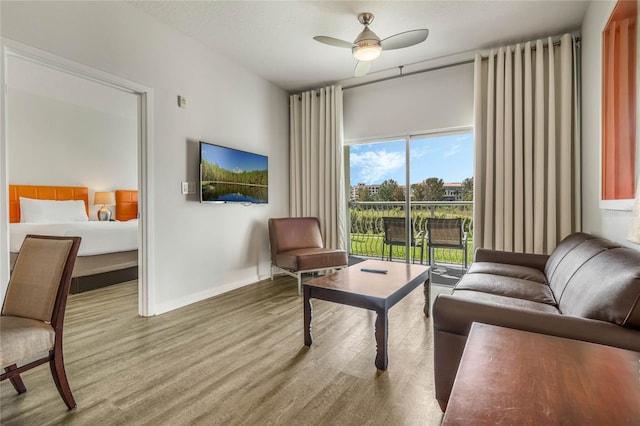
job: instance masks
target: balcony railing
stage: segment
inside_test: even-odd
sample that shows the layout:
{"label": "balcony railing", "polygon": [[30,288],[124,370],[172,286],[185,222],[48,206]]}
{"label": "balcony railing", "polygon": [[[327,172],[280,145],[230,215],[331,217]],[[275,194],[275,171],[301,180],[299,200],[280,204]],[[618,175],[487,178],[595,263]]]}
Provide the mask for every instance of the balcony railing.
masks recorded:
{"label": "balcony railing", "polygon": [[[350,215],[350,254],[363,257],[382,258],[384,228],[382,218],[386,216],[397,217],[405,217],[405,202],[355,202],[351,201],[349,205]],[[473,223],[472,219],[473,201],[421,201],[411,203],[412,232],[414,236],[422,231],[426,234],[426,226],[428,218],[461,218],[463,223],[463,229],[467,237],[467,262],[471,263],[473,256]],[[463,264],[463,250],[447,248],[433,248],[433,263],[448,264]],[[406,247],[392,246],[392,260],[404,260],[406,256]],[[410,260],[420,262],[420,248],[415,249],[410,246]],[[424,255],[425,261],[429,256],[429,249],[425,240]],[[384,257],[388,259],[389,247],[386,246]]]}

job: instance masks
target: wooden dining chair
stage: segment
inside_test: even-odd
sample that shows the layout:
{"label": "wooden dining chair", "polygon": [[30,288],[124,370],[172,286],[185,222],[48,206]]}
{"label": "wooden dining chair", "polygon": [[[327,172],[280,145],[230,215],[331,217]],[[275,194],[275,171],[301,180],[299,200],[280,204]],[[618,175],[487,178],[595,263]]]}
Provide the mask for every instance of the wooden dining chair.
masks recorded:
{"label": "wooden dining chair", "polygon": [[68,408],[73,409],[76,405],[66,375],[63,357],[63,326],[65,310],[74,266],[81,240],[81,237],[62,237],[27,235],[18,254],[10,279],[0,317],[0,366],[5,370],[0,376],[0,382],[9,379],[19,395],[27,391],[20,374],[30,369],[48,362],[58,391]]}

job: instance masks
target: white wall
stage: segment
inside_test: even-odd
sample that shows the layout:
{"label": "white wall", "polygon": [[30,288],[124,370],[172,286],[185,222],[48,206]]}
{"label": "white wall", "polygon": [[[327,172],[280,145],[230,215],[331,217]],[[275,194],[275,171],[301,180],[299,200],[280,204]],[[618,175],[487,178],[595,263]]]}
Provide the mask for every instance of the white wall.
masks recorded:
{"label": "white wall", "polygon": [[[151,170],[149,180],[154,190],[153,212],[155,297],[155,313],[161,313],[252,282],[269,275],[269,250],[266,224],[269,217],[286,216],[288,208],[288,97],[285,92],[231,61],[122,2],[6,2],[1,2],[2,36],[152,88],[154,92]],[[230,205],[201,205],[180,193],[180,181],[192,179],[197,172],[197,159],[193,158],[193,145],[200,139],[269,156],[269,204],[252,206]],[[177,95],[185,96],[188,101],[186,110],[177,108]]]}
{"label": "white wall", "polygon": [[601,107],[602,51],[601,34],[615,3],[610,1],[590,2],[581,28],[582,36],[582,200],[583,230],[612,240],[631,247],[640,248],[626,239],[631,226],[632,215],[630,211],[600,209],[599,205],[600,193],[600,155],[601,133]]}
{"label": "white wall", "polygon": [[430,71],[344,90],[344,129],[346,141],[353,140],[405,135],[411,133],[473,125],[473,63]]}
{"label": "white wall", "polygon": [[[7,113],[8,117],[7,134],[9,183],[13,184],[36,185],[87,186],[89,190],[89,212],[91,220],[95,220],[98,207],[93,206],[93,192],[98,191],[112,191],[116,189],[138,189],[138,154],[137,97],[132,94],[16,57],[9,57],[7,69]],[[115,214],[115,205],[111,209]]]}

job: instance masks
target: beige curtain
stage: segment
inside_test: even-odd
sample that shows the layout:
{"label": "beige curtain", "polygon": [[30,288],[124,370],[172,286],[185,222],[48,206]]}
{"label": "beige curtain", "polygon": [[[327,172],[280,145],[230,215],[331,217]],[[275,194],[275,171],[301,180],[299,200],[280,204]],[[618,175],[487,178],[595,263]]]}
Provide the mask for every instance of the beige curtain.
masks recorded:
{"label": "beige curtain", "polygon": [[475,152],[474,246],[509,251],[536,253],[549,253],[563,237],[580,229],[580,147],[578,102],[579,60],[577,43],[571,35],[565,34],[556,46],[550,38],[545,45],[542,40],[492,50],[487,59],[476,54],[475,65],[474,123]]}
{"label": "beige curtain", "polygon": [[319,218],[326,247],[346,249],[345,198],[343,160],[343,103],[342,88],[338,86],[332,86],[290,96],[290,216],[295,217],[315,216]]}

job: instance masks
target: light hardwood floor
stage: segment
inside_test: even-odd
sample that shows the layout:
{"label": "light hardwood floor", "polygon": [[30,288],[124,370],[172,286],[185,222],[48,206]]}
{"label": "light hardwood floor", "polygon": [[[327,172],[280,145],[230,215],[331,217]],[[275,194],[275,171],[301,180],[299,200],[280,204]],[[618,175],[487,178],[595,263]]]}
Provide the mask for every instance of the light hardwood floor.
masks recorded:
{"label": "light hardwood floor", "polygon": [[374,312],[321,301],[313,301],[313,347],[307,348],[303,345],[301,297],[297,296],[295,281],[290,278],[277,278],[273,281],[267,280],[155,317],[137,317],[136,281],[69,297],[65,326],[65,360],[69,381],[78,406],[69,412],[55,389],[48,366],[41,366],[23,375],[28,392],[18,396],[8,381],[2,382],[0,397],[0,424],[5,425],[211,425],[215,424],[352,425],[438,425],[443,417],[434,398],[433,373],[433,345],[431,320],[422,314],[424,298],[421,286],[391,309],[389,316],[389,368],[382,373],[375,368]]}

